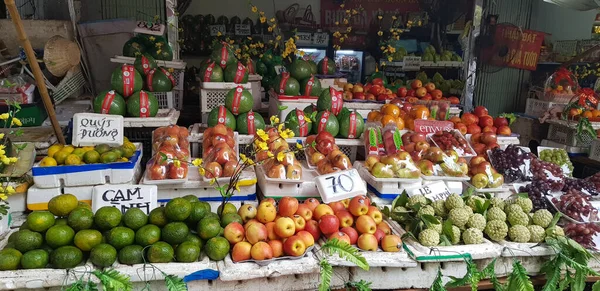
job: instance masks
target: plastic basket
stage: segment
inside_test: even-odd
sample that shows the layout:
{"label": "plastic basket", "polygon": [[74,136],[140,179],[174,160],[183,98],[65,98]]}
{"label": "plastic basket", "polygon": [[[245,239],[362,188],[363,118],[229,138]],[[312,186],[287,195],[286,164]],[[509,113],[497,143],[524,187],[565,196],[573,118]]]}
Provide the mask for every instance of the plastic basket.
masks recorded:
{"label": "plastic basket", "polygon": [[206,123],[207,119],[204,118],[204,115],[210,112],[214,108],[220,105],[224,105],[226,96],[229,91],[237,86],[241,86],[247,90],[251,90],[251,83],[240,84],[224,82],[200,82],[200,94],[201,112],[203,115],[202,122]]}
{"label": "plastic basket", "polygon": [[577,40],[564,40],[562,41],[558,41],[554,43],[553,50],[556,54],[557,53],[562,56],[575,56],[577,52],[578,42]]}
{"label": "plastic basket", "polygon": [[568,126],[559,124],[551,123],[548,130],[548,140],[556,142],[568,146],[575,147],[579,147],[586,148],[591,146],[593,139],[584,134],[582,141],[577,138],[577,132],[576,128],[572,128]]}
{"label": "plastic basket", "polygon": [[130,142],[137,143],[142,143],[143,147],[142,162],[142,168],[146,168],[145,167],[152,154],[152,132],[159,127],[124,127],[124,136],[128,138]]}
{"label": "plastic basket", "polygon": [[600,161],[600,140],[595,140],[593,141],[592,141],[589,153],[589,158],[593,160]]}
{"label": "plastic basket", "polygon": [[546,101],[530,98],[528,98],[526,102],[526,107],[525,114],[529,116],[535,117],[539,117],[543,116],[545,112],[553,106],[556,105],[566,105],[566,103],[561,103]]}

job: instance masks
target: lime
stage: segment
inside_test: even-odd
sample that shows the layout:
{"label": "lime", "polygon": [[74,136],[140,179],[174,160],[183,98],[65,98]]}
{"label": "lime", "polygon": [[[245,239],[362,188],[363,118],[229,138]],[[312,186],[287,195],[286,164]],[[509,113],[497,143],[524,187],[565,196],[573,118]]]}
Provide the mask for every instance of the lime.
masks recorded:
{"label": "lime", "polygon": [[123,154],[121,155],[126,158],[130,158],[134,155],[135,151],[135,146],[133,149],[129,147],[122,146],[121,148],[120,148]]}
{"label": "lime", "polygon": [[39,269],[44,268],[48,265],[49,259],[49,255],[47,251],[42,249],[38,249],[36,250],[32,250],[25,253],[22,255],[20,262],[23,269]]}
{"label": "lime", "polygon": [[72,145],[69,145],[65,146],[60,150],[66,152],[69,154],[73,153],[73,152],[75,149],[76,148]]}
{"label": "lime", "polygon": [[0,271],[13,270],[15,270],[19,268],[20,262],[22,257],[22,253],[16,249],[12,248],[6,248],[0,251]]}
{"label": "lime", "polygon": [[108,244],[99,244],[93,248],[90,252],[90,260],[94,265],[102,268],[111,266],[115,262],[117,257],[117,253],[116,249],[112,246]]}
{"label": "lime", "polygon": [[66,225],[55,225],[48,229],[45,235],[46,242],[49,246],[53,248],[57,248],[62,246],[69,245],[73,243],[74,236],[75,234],[74,230],[70,227]]}
{"label": "lime", "polygon": [[78,247],[81,251],[89,251],[95,246],[101,243],[103,239],[102,234],[97,230],[90,229],[80,230],[82,231],[77,232],[74,238],[74,245]]}
{"label": "lime", "polygon": [[175,252],[176,261],[179,262],[193,262],[197,261],[199,256],[200,256],[200,247],[192,242],[184,242],[180,244],[179,244]]}
{"label": "lime", "polygon": [[200,238],[204,240],[207,240],[216,236],[221,232],[222,228],[219,220],[212,217],[204,217],[198,224],[197,231]]}
{"label": "lime", "polygon": [[171,221],[184,221],[191,214],[192,208],[191,203],[187,200],[183,198],[174,198],[168,202],[165,208],[165,213],[167,218]]}
{"label": "lime", "polygon": [[165,242],[159,241],[150,246],[147,252],[147,258],[150,263],[167,263],[173,261],[174,251],[172,246]]}
{"label": "lime", "polygon": [[43,243],[43,238],[40,233],[28,230],[19,230],[16,235],[13,242],[14,244],[14,248],[18,250],[23,253],[32,250],[37,249],[41,247]]}
{"label": "lime", "polygon": [[73,228],[73,230],[77,231],[90,228],[93,226],[94,218],[93,212],[89,209],[78,206],[78,207],[69,214],[68,219],[68,225]]}
{"label": "lime", "polygon": [[21,230],[30,229],[27,223],[27,221],[23,222],[19,228],[19,230]]}
{"label": "lime", "polygon": [[106,238],[108,243],[113,246],[118,250],[119,250],[126,246],[133,244],[135,239],[135,235],[134,231],[129,228],[125,227],[115,227],[109,231],[109,233]]}
{"label": "lime", "polygon": [[123,216],[123,222],[125,225],[133,230],[137,230],[148,223],[148,216],[141,209],[137,208],[131,208],[127,210]]}
{"label": "lime", "polygon": [[189,228],[185,223],[181,222],[171,222],[164,226],[161,232],[161,236],[162,240],[170,244],[175,245],[182,243],[185,239],[189,233]]}
{"label": "lime", "polygon": [[221,216],[222,216],[228,213],[237,213],[237,208],[232,204],[228,202],[229,203],[224,204],[225,205],[223,208],[223,204],[220,205],[219,206],[217,210],[217,214]]}
{"label": "lime", "polygon": [[80,156],[79,156],[75,154],[69,154],[66,158],[64,162],[65,165],[80,165],[82,161]]}
{"label": "lime", "polygon": [[60,165],[64,164],[66,159],[69,155],[69,153],[63,150],[59,151],[60,152],[55,153],[53,157],[58,165]]}
{"label": "lime", "polygon": [[28,215],[26,221],[27,221],[27,225],[31,230],[39,232],[43,232],[55,224],[55,218],[53,214],[48,211],[35,211]]}
{"label": "lime", "polygon": [[185,241],[186,242],[191,242],[195,244],[202,250],[203,242],[200,238],[200,237],[195,234],[191,233],[190,233],[186,236]]}
{"label": "lime", "polygon": [[136,264],[140,264],[144,263],[143,256],[143,247],[139,245],[130,245],[125,247],[118,252],[118,261],[122,264],[132,265]]}
{"label": "lime", "polygon": [[99,230],[108,230],[118,226],[121,221],[122,215],[121,211],[114,207],[110,206],[104,206],[97,210],[95,214],[94,221]]}
{"label": "lime", "polygon": [[191,203],[192,209],[191,213],[186,220],[186,221],[190,223],[195,224],[205,217],[209,212],[210,214],[210,206],[209,204],[208,209],[202,202],[198,201],[198,202]]}
{"label": "lime", "polygon": [[76,208],[78,204],[78,200],[76,196],[72,194],[63,194],[56,196],[51,199],[48,204],[48,210],[53,214],[57,216],[67,216],[70,212]]}
{"label": "lime", "polygon": [[157,226],[162,227],[167,224],[167,218],[165,212],[165,207],[159,207],[152,210],[149,215],[149,223],[153,224]]}
{"label": "lime", "polygon": [[116,162],[119,157],[114,153],[114,152],[111,151],[101,154],[100,158],[101,162],[105,164],[110,163]]}
{"label": "lime", "polygon": [[115,148],[110,151],[115,154],[117,157],[117,159],[121,159],[123,156],[123,151],[119,148]]}
{"label": "lime", "polygon": [[229,241],[223,237],[213,237],[207,241],[204,250],[207,256],[212,260],[216,261],[220,261],[224,259],[229,253],[230,247]]}
{"label": "lime", "polygon": [[53,267],[59,269],[70,269],[75,267],[81,263],[83,259],[83,255],[80,249],[73,246],[63,246],[59,248],[54,250],[50,255],[50,262]]}
{"label": "lime", "polygon": [[86,151],[84,148],[76,148],[71,154],[78,156],[81,160],[82,159]]}
{"label": "lime", "polygon": [[145,247],[146,246],[150,245],[160,240],[161,236],[161,231],[159,227],[155,225],[151,224],[148,224],[138,229],[135,235],[135,242],[140,245]]}
{"label": "lime", "polygon": [[85,202],[81,201],[79,201],[78,204],[77,208],[85,208],[91,210],[92,210],[91,205]]}
{"label": "lime", "polygon": [[203,219],[208,218],[212,218],[220,221],[220,217],[215,213],[212,212],[208,213],[207,213]]}
{"label": "lime", "polygon": [[93,150],[89,151],[87,151],[83,156],[83,161],[87,164],[91,164],[98,163],[100,159],[100,155],[97,151]]}
{"label": "lime", "polygon": [[61,144],[54,144],[48,148],[48,152],[47,156],[49,157],[53,157],[55,153],[59,152],[64,146]]}
{"label": "lime", "polygon": [[39,166],[40,165],[42,167],[48,167],[57,166],[57,162],[54,158],[50,157],[44,157],[40,162]]}
{"label": "lime", "polygon": [[106,152],[110,151],[110,146],[106,144],[98,144],[100,145],[95,146],[94,150],[100,154],[102,154]]}
{"label": "lime", "polygon": [[187,200],[191,203],[194,203],[199,201],[197,196],[193,195],[187,195],[183,197],[180,197]]}
{"label": "lime", "polygon": [[243,225],[243,221],[240,215],[236,213],[226,213],[228,214],[224,214],[221,219],[221,225],[223,228],[225,227],[232,222],[238,222]]}

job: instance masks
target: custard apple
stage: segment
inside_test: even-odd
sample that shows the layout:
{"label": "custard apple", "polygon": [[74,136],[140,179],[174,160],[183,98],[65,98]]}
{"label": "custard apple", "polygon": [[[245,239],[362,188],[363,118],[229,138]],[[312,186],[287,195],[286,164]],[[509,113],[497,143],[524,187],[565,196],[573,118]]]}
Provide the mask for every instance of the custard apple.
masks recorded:
{"label": "custard apple", "polygon": [[432,206],[428,205],[427,205],[420,208],[417,214],[418,217],[420,217],[423,215],[430,215],[434,216],[435,214],[434,208]]}
{"label": "custard apple", "polygon": [[499,220],[491,220],[493,221],[488,221],[488,222],[485,229],[485,233],[491,240],[495,241],[499,241],[503,240],[506,236],[508,232],[508,228],[507,224],[503,221]]}
{"label": "custard apple", "polygon": [[468,221],[470,217],[470,215],[468,211],[463,207],[459,208],[456,208],[451,210],[449,213],[448,219],[452,220],[453,225],[460,227],[464,227]]}
{"label": "custard apple", "polygon": [[448,238],[450,239],[452,244],[455,245],[459,243],[461,239],[461,231],[458,227],[453,225],[452,228],[453,236],[452,238]]}
{"label": "custard apple", "polygon": [[548,210],[544,209],[540,209],[533,214],[533,222],[534,224],[542,227],[543,228],[547,228],[550,224],[553,218],[552,214]]}
{"label": "custard apple", "polygon": [[450,211],[451,210],[455,208],[460,208],[464,207],[464,202],[461,197],[457,194],[452,194],[446,199],[445,204],[446,209]]}
{"label": "custard apple", "polygon": [[473,215],[474,212],[473,209],[472,209],[468,206],[464,206],[463,209],[464,209],[470,214],[468,215]]}
{"label": "custard apple", "polygon": [[433,208],[436,216],[445,217],[447,216],[447,212],[445,206],[445,201],[443,200],[435,200],[431,205]]}
{"label": "custard apple", "polygon": [[499,209],[504,209],[506,204],[505,205],[505,201],[500,198],[496,197],[493,197],[490,201],[490,205],[493,206],[501,208]]}
{"label": "custard apple", "polygon": [[463,232],[462,237],[464,243],[467,244],[479,244],[483,242],[483,235],[482,231],[476,228],[470,228]]}
{"label": "custard apple", "polygon": [[475,228],[481,231],[482,231],[485,229],[486,225],[486,220],[484,216],[478,213],[474,214],[469,218],[469,219],[467,223],[467,227],[471,228]]}
{"label": "custard apple", "polygon": [[476,201],[479,201],[481,204],[482,206],[485,202],[485,199],[481,197],[477,196],[470,196],[467,200],[467,204],[473,211],[477,210],[476,203]]}
{"label": "custard apple", "polygon": [[525,226],[529,225],[529,216],[523,212],[521,211],[514,211],[508,213],[508,220],[511,225],[511,226],[520,225]]}
{"label": "custard apple", "polygon": [[419,242],[424,246],[436,246],[438,245],[440,240],[440,236],[438,232],[436,230],[432,229],[425,229],[419,233]]}
{"label": "custard apple", "polygon": [[526,226],[520,225],[513,225],[509,230],[509,237],[513,242],[524,243],[529,242],[530,238],[530,234],[529,230]]}
{"label": "custard apple", "polygon": [[442,225],[441,223],[437,224],[432,224],[434,223],[430,224],[429,225],[428,229],[432,229],[439,233],[440,234],[442,234],[442,229],[443,231]]}
{"label": "custard apple", "polygon": [[[407,220],[407,216],[405,213],[410,212],[409,211],[409,210],[402,206],[399,206],[395,207],[393,212],[400,213],[399,214],[394,214],[392,212],[392,218],[397,221],[399,222],[403,222]],[[405,214],[400,214],[401,213],[403,213]]]}
{"label": "custard apple", "polygon": [[554,226],[554,228],[550,228],[546,229],[546,235],[549,236],[565,236],[564,230],[559,226]]}
{"label": "custard apple", "polygon": [[530,233],[530,240],[529,242],[535,243],[539,243],[543,241],[544,241],[546,234],[544,228],[540,226],[536,225],[531,225],[527,227]]}
{"label": "custard apple", "polygon": [[518,197],[515,201],[514,205],[515,204],[518,205],[522,208],[523,212],[527,213],[531,212],[533,208],[533,204],[531,200],[531,199],[523,197]]}
{"label": "custard apple", "polygon": [[491,208],[487,210],[487,220],[489,221],[494,220],[498,220],[505,221],[506,219],[506,215],[502,209],[503,208],[495,207],[491,207]]}
{"label": "custard apple", "polygon": [[415,195],[408,198],[407,204],[406,207],[414,209],[417,204],[420,204],[421,207],[427,205],[427,200],[425,196],[418,194],[420,195]]}
{"label": "custard apple", "polygon": [[510,212],[519,211],[523,212],[523,210],[519,205],[515,204],[509,204],[505,206],[504,210],[506,214],[509,214]]}

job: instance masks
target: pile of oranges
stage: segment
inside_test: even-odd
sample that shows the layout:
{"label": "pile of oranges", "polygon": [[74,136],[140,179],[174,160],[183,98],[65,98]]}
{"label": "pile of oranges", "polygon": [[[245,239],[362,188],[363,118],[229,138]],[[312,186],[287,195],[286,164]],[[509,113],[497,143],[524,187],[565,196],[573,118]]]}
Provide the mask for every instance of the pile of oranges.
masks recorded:
{"label": "pile of oranges", "polygon": [[570,119],[575,118],[582,118],[584,117],[589,119],[593,118],[597,119],[600,118],[600,110],[594,109],[588,110],[590,109],[584,110],[577,108],[571,108],[568,113],[568,116]]}
{"label": "pile of oranges", "polygon": [[367,116],[367,121],[374,122],[381,122],[382,126],[386,126],[390,123],[394,123],[401,130],[406,128],[410,130],[414,130],[414,119],[431,119],[429,109],[423,105],[405,106],[401,107],[395,104],[388,103],[388,104],[383,105],[379,111],[373,109]]}

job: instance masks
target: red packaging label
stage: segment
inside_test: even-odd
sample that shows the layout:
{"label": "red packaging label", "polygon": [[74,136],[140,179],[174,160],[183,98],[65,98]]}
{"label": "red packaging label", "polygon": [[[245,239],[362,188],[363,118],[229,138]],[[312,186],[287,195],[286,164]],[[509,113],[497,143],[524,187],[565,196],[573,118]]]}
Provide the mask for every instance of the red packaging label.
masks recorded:
{"label": "red packaging label", "polygon": [[245,72],[245,69],[241,62],[238,62],[237,69],[234,78],[234,83],[242,83]]}
{"label": "red packaging label", "polygon": [[227,47],[228,45],[224,42],[222,42],[221,55],[220,66],[224,69],[225,69],[227,62],[229,51],[228,53]]}
{"label": "red packaging label", "polygon": [[147,92],[143,91],[140,91],[140,116],[141,118],[145,118],[150,117],[149,102],[149,100]]}
{"label": "red packaging label", "polygon": [[255,74],[255,69],[252,61],[248,61],[247,65],[246,66],[248,70],[249,74]]}
{"label": "red packaging label", "polygon": [[135,80],[135,68],[131,65],[123,65],[122,67],[123,87],[123,91],[124,97],[126,97],[132,95],[134,90]]}
{"label": "red packaging label", "polygon": [[343,103],[342,92],[336,90],[332,87],[330,87],[331,102],[331,112],[336,116],[341,112]]}
{"label": "red packaging label", "polygon": [[150,91],[154,91],[153,86],[153,75],[155,74],[156,70],[157,69],[153,69],[149,71],[146,76],[146,80],[147,86]]}
{"label": "red packaging label", "polygon": [[298,120],[299,128],[299,136],[303,137],[308,135],[308,127],[304,116],[304,112],[302,110],[298,109],[296,109],[296,115]]}
{"label": "red packaging label", "polygon": [[171,82],[173,87],[175,87],[175,79],[173,75],[174,74],[172,74],[167,70],[161,67],[160,68],[160,69]]}
{"label": "red packaging label", "polygon": [[350,120],[348,134],[348,138],[355,138],[356,136],[356,127],[357,125],[356,114],[355,112],[351,112],[350,115]]}
{"label": "red packaging label", "polygon": [[204,82],[210,82],[210,78],[212,74],[215,63],[213,62],[211,62],[206,69],[204,73]]}
{"label": "red packaging label", "polygon": [[234,115],[238,115],[239,113],[239,108],[240,106],[243,89],[241,86],[239,86],[235,89],[232,102],[232,112]]}
{"label": "red packaging label", "polygon": [[256,133],[256,129],[254,121],[255,119],[254,113],[253,111],[249,111],[247,115],[247,127],[248,133],[249,135],[253,135]]}
{"label": "red packaging label", "polygon": [[110,107],[115,97],[115,93],[113,90],[109,90],[104,97],[101,108],[101,112],[100,113],[104,114],[108,114],[110,109]]}
{"label": "red packaging label", "polygon": [[329,118],[330,112],[328,111],[324,111],[319,121],[317,133],[319,133],[325,130]]}
{"label": "red packaging label", "polygon": [[323,74],[327,75],[328,73],[328,57],[325,57],[323,60],[322,64],[322,68]]}
{"label": "red packaging label", "polygon": [[218,114],[217,118],[218,124],[222,124],[225,125],[226,117],[226,108],[223,106],[219,106]]}
{"label": "red packaging label", "polygon": [[141,59],[142,69],[144,74],[147,74],[150,69],[150,63],[147,57],[143,55],[142,55]]}
{"label": "red packaging label", "polygon": [[287,82],[287,81],[290,77],[290,75],[288,72],[285,72],[281,73],[281,75],[282,77],[279,86],[279,92],[280,94],[284,94],[285,92],[285,86]]}
{"label": "red packaging label", "polygon": [[414,122],[414,131],[418,133],[433,133],[446,130],[450,130],[454,128],[454,124],[452,122],[448,121],[440,121],[430,120],[416,119]]}
{"label": "red packaging label", "polygon": [[311,91],[314,84],[314,76],[311,75],[311,76],[305,87],[305,92],[304,96],[310,96]]}

